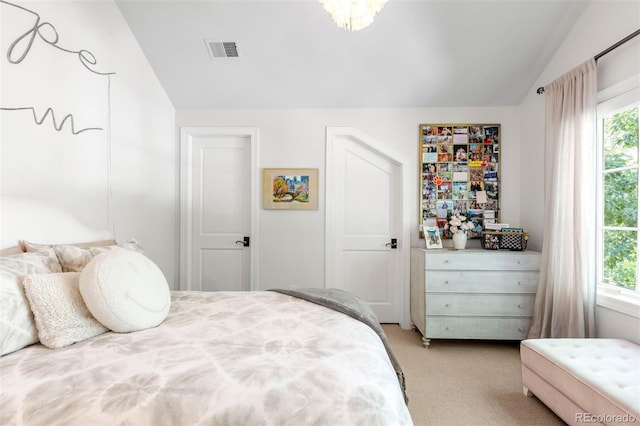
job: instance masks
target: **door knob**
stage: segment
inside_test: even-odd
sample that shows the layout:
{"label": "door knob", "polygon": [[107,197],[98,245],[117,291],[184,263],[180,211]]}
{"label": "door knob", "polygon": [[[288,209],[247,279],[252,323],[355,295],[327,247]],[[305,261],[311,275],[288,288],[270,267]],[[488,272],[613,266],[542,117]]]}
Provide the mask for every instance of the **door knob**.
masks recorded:
{"label": "door knob", "polygon": [[237,244],[243,244],[244,247],[249,247],[250,245],[250,237],[246,236],[242,238],[244,239],[242,240],[238,240],[234,242]]}
{"label": "door knob", "polygon": [[397,238],[392,238],[389,243],[386,243],[385,246],[390,247],[392,249],[397,249]]}

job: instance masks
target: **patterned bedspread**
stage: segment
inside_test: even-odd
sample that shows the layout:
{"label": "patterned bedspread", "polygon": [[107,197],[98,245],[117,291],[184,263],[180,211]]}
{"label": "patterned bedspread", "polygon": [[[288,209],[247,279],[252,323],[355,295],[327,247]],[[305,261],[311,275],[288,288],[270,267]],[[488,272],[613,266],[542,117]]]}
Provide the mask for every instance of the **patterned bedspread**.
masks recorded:
{"label": "patterned bedspread", "polygon": [[37,344],[0,358],[0,424],[53,425],[196,425],[412,425],[411,419],[393,367],[380,339],[372,329],[355,319],[316,304],[275,292],[173,292],[170,315],[159,327],[128,334],[107,333],[62,349],[52,350]]}

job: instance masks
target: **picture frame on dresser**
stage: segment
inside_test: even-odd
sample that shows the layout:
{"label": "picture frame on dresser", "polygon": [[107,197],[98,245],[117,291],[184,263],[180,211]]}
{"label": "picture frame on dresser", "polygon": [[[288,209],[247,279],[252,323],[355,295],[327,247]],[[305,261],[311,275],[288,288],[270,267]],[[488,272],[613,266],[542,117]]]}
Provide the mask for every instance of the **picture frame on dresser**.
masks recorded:
{"label": "picture frame on dresser", "polygon": [[442,241],[440,235],[439,228],[434,226],[423,226],[423,232],[425,239],[425,244],[427,249],[432,249],[443,248]]}

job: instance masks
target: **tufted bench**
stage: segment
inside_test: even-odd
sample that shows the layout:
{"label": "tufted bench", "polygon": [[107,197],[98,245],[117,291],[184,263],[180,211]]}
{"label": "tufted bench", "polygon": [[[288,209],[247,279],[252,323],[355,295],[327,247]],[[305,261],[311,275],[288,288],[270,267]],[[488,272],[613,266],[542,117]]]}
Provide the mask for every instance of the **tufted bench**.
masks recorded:
{"label": "tufted bench", "polygon": [[624,340],[614,339],[529,339],[521,342],[522,380],[524,393],[529,396],[533,394],[567,423],[571,425],[588,423],[609,424],[627,424],[640,422],[640,346]]}

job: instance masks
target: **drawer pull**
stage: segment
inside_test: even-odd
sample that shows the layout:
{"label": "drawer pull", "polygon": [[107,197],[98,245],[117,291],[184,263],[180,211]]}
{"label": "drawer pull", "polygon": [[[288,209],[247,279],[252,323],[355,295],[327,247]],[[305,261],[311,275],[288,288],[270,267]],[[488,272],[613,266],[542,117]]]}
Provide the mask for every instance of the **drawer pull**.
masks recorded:
{"label": "drawer pull", "polygon": [[522,282],[520,281],[519,280],[517,284],[520,286],[522,285]]}
{"label": "drawer pull", "polygon": [[451,306],[447,303],[446,305],[445,303],[445,307],[449,308],[447,307]]}
{"label": "drawer pull", "polygon": [[449,283],[449,281],[447,280],[443,282],[445,283],[443,284],[448,285]]}
{"label": "drawer pull", "polygon": [[522,332],[525,330],[521,327],[518,327],[518,332]]}
{"label": "drawer pull", "polygon": [[523,308],[523,305],[522,304],[518,304],[517,307],[519,308]]}
{"label": "drawer pull", "polygon": [[449,260],[444,260],[444,262],[442,263],[448,264],[449,262]]}

